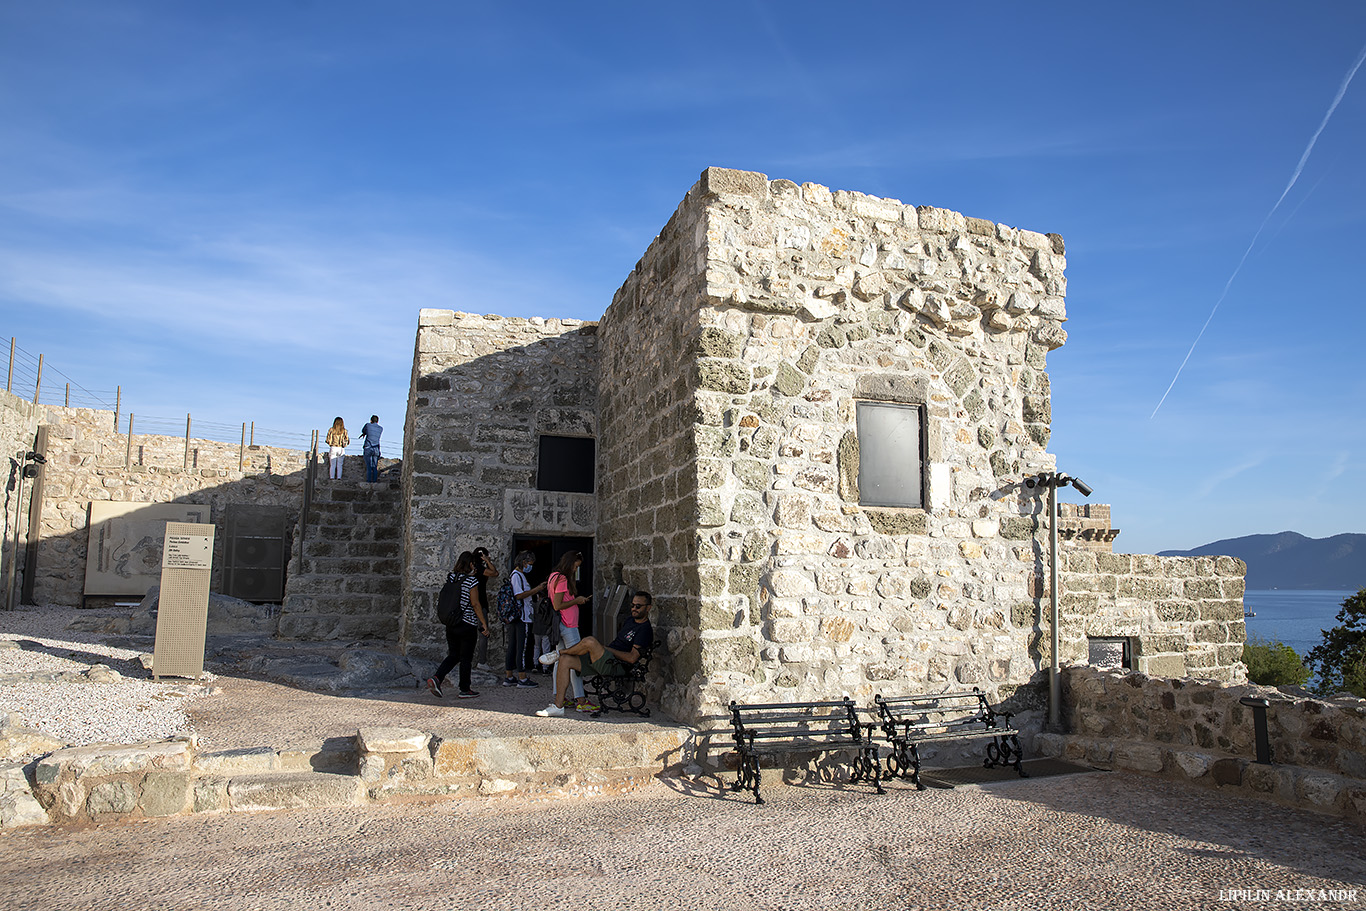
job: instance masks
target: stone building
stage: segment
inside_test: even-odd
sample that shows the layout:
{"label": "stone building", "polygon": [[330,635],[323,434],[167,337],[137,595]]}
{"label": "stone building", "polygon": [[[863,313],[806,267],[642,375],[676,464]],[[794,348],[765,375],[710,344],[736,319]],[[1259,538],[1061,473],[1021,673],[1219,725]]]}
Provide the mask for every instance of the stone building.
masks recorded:
{"label": "stone building", "polygon": [[[116,433],[109,413],[35,406],[0,396],[0,442],[17,459],[41,440],[48,459],[33,509],[6,495],[0,569],[48,605],[80,603],[91,504],[103,500],[206,505],[215,524],[239,505],[276,508],[298,519],[280,623],[281,635],[315,638],[387,638],[418,650],[440,643],[433,598],[457,553],[483,543],[503,568],[517,549],[536,552],[540,574],[569,549],[585,553],[581,587],[596,597],[585,628],[606,636],[615,626],[606,595],[625,586],[654,592],[661,650],[652,666],[653,698],[677,719],[710,726],[730,700],[775,701],[981,687],[999,699],[1038,681],[1049,660],[1047,509],[1024,479],[1053,469],[1048,353],[1065,343],[1065,251],[1062,239],[933,208],[713,167],[703,173],[596,322],[510,318],[428,309],[419,316],[399,487],[338,488],[307,502],[304,454]],[[1063,506],[1060,522],[1060,660],[1121,665],[1152,674],[1241,682],[1243,564],[1230,558],[1166,558],[1112,553],[1108,506]]]}
{"label": "stone building", "polygon": [[[548,558],[572,546],[590,555],[586,583],[599,598],[616,582],[653,591],[664,653],[657,685],[662,707],[682,720],[710,725],[731,699],[776,701],[980,686],[999,698],[1036,679],[1047,661],[1047,510],[1022,479],[1054,468],[1047,355],[1065,342],[1065,249],[1061,238],[926,207],[714,167],[703,172],[596,324],[421,311],[405,437],[403,484],[407,500],[401,638],[410,645],[435,638],[434,594],[455,553],[483,542],[506,564],[513,550],[530,546]],[[1241,681],[1242,563],[1076,553],[1066,564],[1061,659],[1087,661],[1091,639],[1123,639],[1130,667]]]}

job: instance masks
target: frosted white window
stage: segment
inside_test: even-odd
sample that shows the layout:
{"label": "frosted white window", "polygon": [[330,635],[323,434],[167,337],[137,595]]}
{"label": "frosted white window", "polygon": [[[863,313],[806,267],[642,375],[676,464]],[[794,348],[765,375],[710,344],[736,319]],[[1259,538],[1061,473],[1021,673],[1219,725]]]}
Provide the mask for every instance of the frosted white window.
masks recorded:
{"label": "frosted white window", "polygon": [[857,404],[856,426],[859,448],[858,488],[860,504],[868,506],[899,507],[924,507],[923,436],[923,406],[861,402]]}

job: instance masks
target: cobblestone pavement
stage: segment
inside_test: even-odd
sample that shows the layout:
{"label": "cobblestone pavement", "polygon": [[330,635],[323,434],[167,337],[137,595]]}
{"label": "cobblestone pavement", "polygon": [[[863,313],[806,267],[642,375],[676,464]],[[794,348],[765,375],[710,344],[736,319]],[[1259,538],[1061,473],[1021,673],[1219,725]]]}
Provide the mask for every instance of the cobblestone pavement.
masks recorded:
{"label": "cobblestone pavement", "polygon": [[683,781],[661,782],[633,795],[575,801],[476,799],[359,808],[181,818],[86,827],[19,830],[0,836],[0,908],[7,909],[409,909],[819,909],[1029,909],[1366,908],[1366,831],[1347,822],[1126,773],[1092,773],[920,793],[898,784],[883,798],[859,788],[765,786],[766,805]]}

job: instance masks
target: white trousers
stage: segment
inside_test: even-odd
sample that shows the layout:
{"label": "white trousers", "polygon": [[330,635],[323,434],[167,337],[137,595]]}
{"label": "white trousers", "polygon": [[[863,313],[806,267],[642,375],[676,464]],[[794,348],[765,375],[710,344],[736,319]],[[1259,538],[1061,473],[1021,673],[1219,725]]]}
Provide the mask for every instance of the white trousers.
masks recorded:
{"label": "white trousers", "polygon": [[342,476],[342,470],[344,454],[344,448],[334,446],[329,449],[330,462],[329,467],[329,479],[340,479]]}

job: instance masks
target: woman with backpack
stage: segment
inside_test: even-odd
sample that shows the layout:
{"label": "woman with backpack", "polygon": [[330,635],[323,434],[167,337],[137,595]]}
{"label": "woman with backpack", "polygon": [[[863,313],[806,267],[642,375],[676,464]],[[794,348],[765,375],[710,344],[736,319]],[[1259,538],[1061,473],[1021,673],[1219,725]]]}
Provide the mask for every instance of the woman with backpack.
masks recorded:
{"label": "woman with backpack", "polygon": [[[488,627],[479,593],[474,554],[463,551],[447,579],[438,604],[438,616],[446,626],[448,655],[426,682],[428,690],[439,699],[442,695],[441,685],[446,676],[458,663],[460,668],[458,698],[473,698],[480,694],[471,690],[471,673],[475,646],[481,632],[487,637]],[[441,604],[453,602],[450,616],[443,616]]]}
{"label": "woman with backpack", "polygon": [[[559,630],[562,649],[580,642],[579,621],[579,607],[591,601],[590,596],[577,596],[577,575],[584,558],[580,552],[571,550],[564,554],[546,581],[552,605],[559,617]],[[573,687],[576,709],[593,710],[597,708],[587,701],[581,677],[578,672],[571,672],[570,679]]]}

